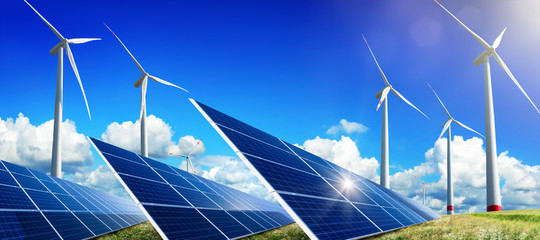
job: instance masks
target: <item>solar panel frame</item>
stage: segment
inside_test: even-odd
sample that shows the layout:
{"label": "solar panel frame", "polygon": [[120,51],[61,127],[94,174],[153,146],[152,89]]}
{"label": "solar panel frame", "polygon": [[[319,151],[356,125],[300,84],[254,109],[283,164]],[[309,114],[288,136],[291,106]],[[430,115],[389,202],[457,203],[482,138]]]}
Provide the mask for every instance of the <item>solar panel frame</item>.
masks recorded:
{"label": "solar panel frame", "polygon": [[[265,215],[263,212],[253,214],[262,214],[261,221],[269,221],[263,219],[272,219],[273,224],[266,228],[261,225],[260,231],[255,232],[249,227],[241,219],[237,219],[234,215],[241,214],[260,226],[260,223],[251,218],[247,213],[259,209],[246,202],[240,202],[237,194],[242,194],[248,198],[253,196],[195,175],[143,156],[133,153],[128,154],[128,158],[116,155],[113,153],[126,153],[124,149],[119,150],[114,146],[89,137],[89,140],[123,186],[163,239],[168,239],[167,232],[173,231],[168,224],[163,225],[164,229],[160,226],[159,221],[155,219],[146,207],[151,208],[152,213],[164,215],[160,217],[182,220],[178,216],[166,215],[161,214],[159,208],[188,209],[193,209],[200,215],[226,239],[237,239],[269,230],[282,225],[293,223],[292,218],[287,222],[288,213],[275,204],[271,206],[275,209],[281,209],[281,212],[275,211],[271,213],[281,214],[282,224]],[[152,184],[160,184],[164,186],[169,185],[173,191],[185,201],[190,206],[175,205],[173,201],[157,203],[150,201],[142,201],[141,196],[130,182],[133,179],[143,180]],[[230,237],[204,214],[203,215],[202,211],[220,210],[251,233],[245,235]],[[119,159],[132,162],[138,162],[142,167],[151,169],[161,180],[159,181],[152,175],[145,173],[141,176],[133,175],[125,171],[117,172],[115,166],[109,162],[107,157],[112,157],[116,162]],[[185,192],[197,193],[198,200],[202,200],[206,201],[203,205],[197,204],[191,201],[195,196],[186,197]],[[178,181],[168,181],[175,173],[177,178],[183,178],[187,183],[181,183]],[[186,231],[187,236],[183,236],[183,238],[189,237],[197,239],[197,236],[192,235],[190,231]],[[171,232],[173,237],[178,237],[177,232]],[[130,154],[133,157],[138,159],[128,159]],[[224,209],[225,206],[232,207],[231,209]],[[258,201],[267,201],[257,198]],[[218,201],[226,204],[218,204]],[[213,238],[217,237],[212,234]]]}
{"label": "solar panel frame", "polygon": [[[423,217],[413,209],[411,209],[410,205],[432,212],[431,210],[423,206],[419,206],[413,201],[393,192],[383,191],[369,184],[361,178],[357,177],[362,183],[363,187],[369,188],[373,194],[372,197],[378,197],[385,200],[384,194],[389,199],[395,198],[398,200],[393,200],[397,207],[388,201],[389,206],[385,207],[374,201],[378,207],[389,215],[402,226],[383,230],[354,205],[357,205],[343,195],[326,177],[321,176],[321,174],[312,167],[315,163],[327,169],[325,171],[334,171],[334,176],[340,176],[345,179],[344,173],[350,172],[334,164],[306,151],[294,151],[291,147],[292,145],[237,120],[205,105],[205,109],[202,108],[200,103],[191,98],[189,99],[204,117],[262,183],[271,193],[274,197],[287,211],[291,216],[311,239],[320,239],[315,233],[287,202],[282,198],[281,194],[290,194],[290,192],[276,190],[274,186],[261,174],[260,170],[253,165],[250,159],[256,158],[263,159],[258,156],[254,156],[239,149],[236,144],[245,144],[240,140],[235,138],[236,145],[229,137],[237,138],[237,134],[241,134],[254,140],[268,145],[285,152],[292,153],[300,159],[314,172],[337,192],[370,222],[381,231],[354,237],[352,238],[366,237],[401,228],[427,221],[429,220]],[[238,127],[245,130],[249,133],[254,133],[271,141],[267,142],[253,136],[226,126],[223,122],[233,122],[233,120],[244,124]],[[395,210],[415,224],[406,225],[401,222],[386,210],[390,209]],[[274,162],[274,164],[282,166],[281,170],[295,166]],[[275,139],[279,140],[285,147],[272,145],[277,143]],[[430,220],[440,218],[434,212]],[[324,199],[323,197],[318,197],[311,195],[305,195],[305,196]],[[359,186],[354,187],[365,194]],[[305,194],[293,193],[297,196],[302,196]],[[300,167],[305,170],[304,166],[300,165],[295,165]],[[415,222],[409,217],[416,217]],[[339,199],[330,199],[334,201],[339,201]],[[243,146],[249,151],[249,147]],[[406,210],[407,214],[401,212]],[[214,117],[209,117],[211,113]],[[274,161],[265,159],[270,162]],[[229,133],[228,135],[224,131]],[[311,163],[310,165],[306,161]]]}
{"label": "solar panel frame", "polygon": [[[32,238],[61,239],[73,239],[92,238],[133,225],[146,221],[143,215],[130,200],[120,198],[67,181],[46,175],[37,171],[4,161],[0,159],[0,186],[3,190],[0,195],[0,225],[5,227],[0,227],[0,238],[7,239]],[[80,196],[73,195],[76,188],[82,190],[86,189],[94,194],[87,194],[91,197],[101,195],[105,206],[114,202],[125,206],[121,209],[117,209],[113,211],[92,211],[79,201],[84,198],[87,202],[93,205],[92,201]],[[117,214],[119,212],[132,219],[131,223],[112,228],[95,215]],[[80,230],[72,231],[56,224],[77,225]],[[69,186],[73,187],[70,191],[66,191]],[[91,221],[98,224],[90,225]],[[84,221],[78,216],[84,216]],[[24,185],[19,181],[25,181]]]}

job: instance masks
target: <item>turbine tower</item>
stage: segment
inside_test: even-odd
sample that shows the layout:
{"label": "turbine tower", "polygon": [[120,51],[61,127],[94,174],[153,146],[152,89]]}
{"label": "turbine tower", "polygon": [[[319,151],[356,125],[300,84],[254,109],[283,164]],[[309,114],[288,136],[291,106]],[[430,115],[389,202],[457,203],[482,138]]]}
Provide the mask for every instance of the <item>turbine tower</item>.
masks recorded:
{"label": "turbine tower", "polygon": [[495,40],[491,46],[470,29],[464,24],[448,10],[438,2],[433,0],[447,12],[467,30],[480,44],[486,48],[479,56],[475,58],[473,62],[477,66],[483,63],[484,64],[485,84],[485,117],[486,151],[486,162],[487,200],[487,211],[502,211],[499,181],[499,177],[496,160],[497,156],[495,126],[493,106],[493,100],[489,59],[492,55],[498,63],[508,75],[537,111],[540,115],[540,112],[510,71],[504,62],[496,52],[496,49],[499,45],[506,28],[501,33]]}
{"label": "turbine tower", "polygon": [[473,132],[483,137],[484,136],[471,128],[456,120],[451,116],[449,112],[444,105],[437,94],[431,86],[426,82],[435,95],[445,111],[449,119],[447,120],[443,126],[443,129],[439,137],[435,143],[442,137],[444,133],[448,130],[448,134],[447,135],[448,139],[447,144],[447,215],[454,215],[453,192],[453,187],[451,161],[451,138],[452,140],[451,131],[451,123],[453,122],[464,128]]}
{"label": "turbine tower", "polygon": [[118,40],[128,53],[136,64],[143,75],[135,82],[134,86],[137,88],[142,85],[141,92],[141,107],[140,118],[141,134],[140,132],[141,138],[141,155],[148,157],[147,131],[146,126],[146,94],[148,78],[160,83],[178,88],[188,93],[188,91],[178,86],[156,77],[148,74],[142,67],[123,43],[115,33],[104,23],[104,24]]}
{"label": "turbine tower", "polygon": [[32,9],[46,24],[60,40],[50,51],[51,56],[58,55],[57,80],[56,87],[55,108],[52,151],[51,168],[51,175],[56,177],[61,178],[62,174],[61,143],[62,107],[63,109],[63,53],[65,48],[67,55],[77,79],[83,95],[90,120],[91,117],[89,108],[83,87],[69,44],[79,44],[102,39],[98,38],[79,38],[69,39],[65,38],[31,5],[25,0],[24,0]]}
{"label": "turbine tower", "polygon": [[381,177],[380,181],[380,185],[390,189],[389,174],[389,151],[388,128],[388,114],[387,97],[389,92],[391,91],[401,99],[429,119],[426,115],[406,99],[396,90],[391,86],[382,70],[377,61],[368,43],[364,36],[362,35],[375,62],[386,85],[386,87],[381,90],[376,94],[376,98],[380,99],[376,109],[377,111],[383,102],[382,132],[381,155],[381,166],[380,173]]}

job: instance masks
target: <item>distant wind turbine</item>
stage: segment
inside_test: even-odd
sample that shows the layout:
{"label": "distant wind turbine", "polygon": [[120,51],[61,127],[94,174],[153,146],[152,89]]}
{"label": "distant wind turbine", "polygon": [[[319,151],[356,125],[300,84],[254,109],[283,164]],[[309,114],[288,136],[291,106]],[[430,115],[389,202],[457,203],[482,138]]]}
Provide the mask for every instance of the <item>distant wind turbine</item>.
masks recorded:
{"label": "distant wind turbine", "polygon": [[425,192],[425,185],[429,185],[432,183],[426,183],[420,179],[421,178],[415,177],[417,176],[413,174],[413,175],[417,180],[421,182],[422,186],[423,201],[423,205],[425,205],[425,198],[426,200],[425,195],[426,195]]}
{"label": "distant wind turbine", "polygon": [[51,56],[58,55],[57,80],[56,87],[55,108],[52,151],[51,168],[51,175],[60,178],[62,175],[61,142],[61,127],[62,119],[63,97],[63,50],[65,49],[73,70],[76,76],[84,98],[89,117],[91,119],[90,111],[80,77],[69,44],[79,44],[102,39],[98,38],[79,38],[69,39],[65,38],[31,5],[25,0],[24,0],[32,9],[47,25],[60,40],[50,51]]}
{"label": "distant wind turbine", "polygon": [[453,187],[451,161],[451,138],[452,140],[451,131],[451,123],[453,122],[468,130],[469,130],[483,137],[484,136],[471,128],[456,120],[452,117],[433,88],[426,82],[437,98],[445,111],[449,119],[445,123],[443,126],[443,129],[439,137],[435,143],[442,137],[444,133],[448,130],[448,136],[447,134],[448,139],[447,144],[447,215],[454,215],[453,192]]}
{"label": "distant wind turbine", "polygon": [[147,131],[146,128],[146,94],[148,78],[160,83],[178,88],[186,92],[188,92],[187,90],[157,77],[151,75],[146,72],[119,38],[105,23],[104,24],[118,40],[128,53],[136,64],[143,75],[135,82],[134,86],[137,88],[142,85],[141,92],[141,110],[140,115],[141,137],[141,155],[148,157]]}
{"label": "distant wind turbine", "polygon": [[179,157],[183,157],[186,158],[187,161],[186,166],[186,172],[189,172],[189,165],[191,165],[193,170],[195,174],[196,172],[192,162],[191,158],[190,158],[192,154],[195,150],[201,141],[200,139],[188,155],[174,154],[169,152],[168,154],[171,156]]}
{"label": "distant wind turbine", "polygon": [[386,85],[387,86],[376,94],[376,98],[380,99],[376,109],[377,111],[383,102],[382,134],[381,155],[381,168],[380,172],[381,176],[380,181],[380,185],[390,189],[389,174],[389,151],[388,128],[388,116],[387,97],[389,92],[391,91],[405,102],[418,111],[427,118],[429,119],[426,115],[405,98],[396,90],[391,86],[382,70],[377,61],[368,43],[364,36],[362,35],[375,62]]}
{"label": "distant wind turbine", "polygon": [[496,49],[499,45],[506,28],[501,33],[495,40],[491,46],[470,29],[436,0],[433,0],[438,4],[456,20],[482,45],[487,49],[472,61],[477,67],[484,62],[485,86],[485,112],[486,156],[486,165],[487,195],[487,211],[502,211],[500,193],[499,178],[496,160],[497,156],[495,127],[493,106],[493,102],[490,67],[489,59],[492,55],[495,59],[533,106],[540,115],[540,111],[529,97],[510,71],[504,62],[496,52]]}

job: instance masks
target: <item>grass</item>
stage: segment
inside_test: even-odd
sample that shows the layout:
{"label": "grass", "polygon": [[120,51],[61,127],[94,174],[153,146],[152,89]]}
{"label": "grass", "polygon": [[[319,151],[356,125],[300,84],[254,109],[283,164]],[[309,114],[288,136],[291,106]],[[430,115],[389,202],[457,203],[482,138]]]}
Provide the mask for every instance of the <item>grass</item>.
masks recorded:
{"label": "grass", "polygon": [[[367,238],[371,240],[408,239],[527,239],[540,240],[540,209],[534,210],[519,210],[495,212],[466,214],[450,216],[443,216],[439,219],[432,221],[404,228],[387,233]],[[147,222],[125,229],[97,238],[98,240],[121,239],[160,239],[158,234],[149,222]],[[243,238],[246,240],[278,240],[282,239],[295,240],[300,240],[309,239],[297,224],[291,224],[280,228]]]}
{"label": "grass", "polygon": [[97,238],[97,240],[134,240],[138,239],[153,240],[160,240],[162,239],[158,233],[149,221],[143,223],[111,233],[102,236]]}

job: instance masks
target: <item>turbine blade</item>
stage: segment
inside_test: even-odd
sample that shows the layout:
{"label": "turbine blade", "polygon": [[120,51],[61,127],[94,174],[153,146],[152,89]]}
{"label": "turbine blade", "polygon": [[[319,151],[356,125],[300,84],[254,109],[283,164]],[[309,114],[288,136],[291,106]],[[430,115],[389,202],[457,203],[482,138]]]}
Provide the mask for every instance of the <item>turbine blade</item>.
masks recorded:
{"label": "turbine blade", "polygon": [[386,99],[389,92],[391,88],[391,87],[388,86],[384,88],[382,94],[381,92],[381,97],[376,109],[377,112],[382,102]]}
{"label": "turbine blade", "polygon": [[91,116],[84,89],[79,74],[73,55],[71,51],[68,43],[65,44],[66,52],[66,53],[71,64],[73,70],[75,74],[81,89],[85,102],[89,117],[91,120]]}
{"label": "turbine blade", "polygon": [[177,154],[169,153],[171,152],[166,152],[169,156],[180,157],[188,157],[185,155]]}
{"label": "turbine blade", "polygon": [[117,35],[103,22],[103,23],[111,32],[117,39],[125,49],[131,57],[138,67],[142,73],[145,73],[144,69],[142,67],[125,45],[123,43]]}
{"label": "turbine blade", "polygon": [[140,119],[142,119],[143,113],[143,111],[146,107],[146,100],[147,82],[147,77],[145,74],[142,82],[141,95],[141,104]]}
{"label": "turbine blade", "polygon": [[430,88],[436,96],[438,100],[444,109],[446,113],[449,118],[452,118],[448,111],[437,94],[435,91],[427,81],[426,82]]}
{"label": "turbine blade", "polygon": [[369,45],[367,41],[363,35],[362,33],[362,37],[363,37],[374,60],[380,72],[382,77],[383,77],[383,81],[384,80],[386,85],[388,86],[390,85],[386,77],[378,63]]}
{"label": "turbine blade", "polygon": [[68,39],[67,42],[69,43],[76,44],[80,44],[92,41],[101,40],[101,38],[75,38],[73,39]]}
{"label": "turbine blade", "polygon": [[468,31],[486,48],[489,49],[491,48],[491,46],[475,33],[470,29],[456,17],[448,10],[436,0],[433,0],[447,12],[456,20]]}
{"label": "turbine blade", "polygon": [[193,163],[191,159],[192,158],[187,158],[189,162],[190,163],[194,173],[196,173]]}
{"label": "turbine blade", "polygon": [[496,49],[499,46],[502,39],[502,37],[506,30],[506,27],[501,33],[495,40],[492,46],[494,48],[492,49]]}
{"label": "turbine blade", "polygon": [[60,40],[63,40],[64,38],[48,21],[31,5],[25,0],[24,0],[38,15],[47,25],[55,34]]}
{"label": "turbine blade", "polygon": [[484,139],[484,136],[471,128],[458,121],[454,119],[453,120],[454,122],[462,127],[475,133],[483,137]]}
{"label": "turbine blade", "polygon": [[[452,122],[452,119],[448,119],[450,120],[446,121],[443,127],[443,129],[440,135],[436,141],[435,143],[435,145],[437,141],[438,143],[438,141],[443,135],[449,127]],[[451,139],[447,139],[450,141],[451,141]]]}
{"label": "turbine blade", "polygon": [[519,83],[515,78],[506,65],[500,57],[496,52],[493,52],[493,56],[494,56],[496,60],[499,64],[510,77],[512,80],[521,91],[526,97],[536,110],[540,115],[540,111],[539,110],[527,94]]}
{"label": "turbine blade", "polygon": [[197,147],[201,141],[202,140],[199,140],[196,145],[195,145],[191,151],[188,155],[187,157],[189,158],[194,151]]}
{"label": "turbine blade", "polygon": [[396,90],[393,88],[390,90],[399,97],[408,104],[419,112],[423,115],[428,119],[430,118],[426,115],[420,110],[416,107],[410,102],[405,98]]}
{"label": "turbine blade", "polygon": [[186,92],[190,92],[185,89],[171,83],[161,79],[154,76],[148,75],[148,77],[155,81],[156,81],[163,84],[175,87],[180,89]]}

